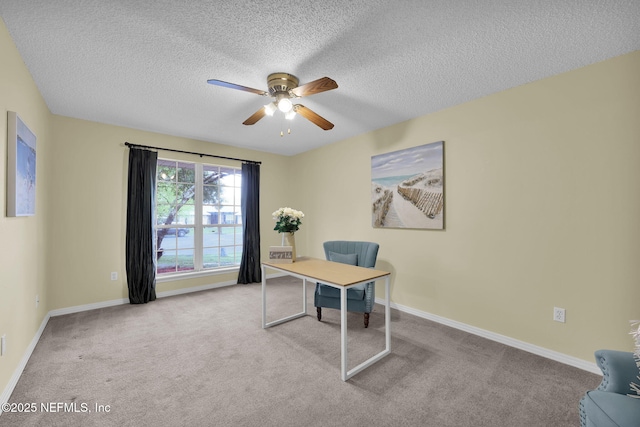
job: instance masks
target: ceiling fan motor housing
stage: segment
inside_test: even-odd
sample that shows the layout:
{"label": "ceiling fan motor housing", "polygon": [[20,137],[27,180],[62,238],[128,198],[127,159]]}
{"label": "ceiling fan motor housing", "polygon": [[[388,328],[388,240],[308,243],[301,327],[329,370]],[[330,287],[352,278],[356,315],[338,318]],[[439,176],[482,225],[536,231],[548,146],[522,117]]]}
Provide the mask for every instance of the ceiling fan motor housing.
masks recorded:
{"label": "ceiling fan motor housing", "polygon": [[268,90],[271,96],[274,96],[278,100],[285,96],[281,96],[285,94],[287,98],[290,97],[289,91],[294,88],[298,87],[299,82],[298,78],[290,74],[286,73],[279,72],[270,74],[267,79]]}

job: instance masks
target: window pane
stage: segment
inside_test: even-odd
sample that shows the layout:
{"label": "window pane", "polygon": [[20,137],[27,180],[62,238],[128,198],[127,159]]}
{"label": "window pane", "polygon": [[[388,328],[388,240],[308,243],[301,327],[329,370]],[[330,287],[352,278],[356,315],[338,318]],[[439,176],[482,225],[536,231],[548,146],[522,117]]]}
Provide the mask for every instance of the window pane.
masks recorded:
{"label": "window pane", "polygon": [[205,185],[212,184],[218,184],[219,179],[220,175],[220,169],[218,166],[208,165],[203,165],[203,182]]}
{"label": "window pane", "polygon": [[159,159],[157,163],[157,180],[158,182],[162,181],[166,182],[175,181],[177,175],[176,168],[176,161],[164,160]]}
{"label": "window pane", "polygon": [[210,247],[219,246],[219,242],[220,228],[216,227],[205,227],[203,230],[203,247]]}
{"label": "window pane", "polygon": [[175,184],[170,182],[158,182],[156,190],[156,203],[164,205],[170,205],[174,203],[177,197],[177,193]]}
{"label": "window pane", "polygon": [[242,245],[243,243],[243,227],[234,227],[235,233],[235,244],[238,245]]}
{"label": "window pane", "polygon": [[174,239],[165,240],[162,247],[157,251],[157,273],[181,272],[185,271],[194,270],[194,252],[193,248],[187,249],[180,249],[176,250],[176,248],[183,247]]}
{"label": "window pane", "polygon": [[234,227],[221,227],[220,240],[220,246],[229,246],[234,245],[235,241],[234,231]]}
{"label": "window pane", "polygon": [[226,266],[233,265],[235,262],[235,247],[233,246],[224,246],[220,248],[220,262],[221,266]]}
{"label": "window pane", "polygon": [[194,270],[194,261],[193,254],[194,252],[192,248],[188,250],[177,250],[177,270],[182,272],[192,270]]}
{"label": "window pane", "polygon": [[184,183],[195,183],[195,164],[191,163],[179,162],[177,170],[178,174],[177,175],[177,181]]}
{"label": "window pane", "polygon": [[235,264],[238,264],[238,266],[241,262],[242,254],[243,250],[242,246],[235,246]]}
{"label": "window pane", "polygon": [[194,241],[193,230],[188,228],[158,228],[156,233],[157,237],[157,247],[165,249],[183,249],[188,248],[193,250],[194,246]]}
{"label": "window pane", "polygon": [[221,177],[221,181],[223,185],[233,186],[234,184],[235,171],[233,168],[225,167],[221,167],[220,169]]}
{"label": "window pane", "polygon": [[219,189],[219,195],[220,203],[224,204],[231,205],[235,204],[234,201],[235,192],[234,187],[226,186],[221,186]]}
{"label": "window pane", "polygon": [[242,212],[240,208],[241,207],[235,207],[237,208],[236,215],[236,224],[242,224]]}
{"label": "window pane", "polygon": [[234,210],[232,206],[222,206],[220,212],[220,223],[229,225],[230,224],[234,224],[236,220]]}
{"label": "window pane", "polygon": [[158,257],[157,262],[157,274],[167,273],[171,273],[176,272],[176,262],[177,258],[176,255],[176,251],[159,250],[157,254]]}
{"label": "window pane", "polygon": [[205,185],[203,188],[203,204],[212,205],[220,203],[220,197],[219,195],[220,191],[218,185]]}
{"label": "window pane", "polygon": [[242,223],[242,219],[240,210],[239,206],[226,206],[222,208],[227,211],[225,216],[226,220],[225,224],[240,224]]}
{"label": "window pane", "polygon": [[[176,258],[177,254],[176,250],[188,250],[191,254],[191,265],[193,265],[194,239],[193,229],[189,228],[178,228],[158,227],[156,230],[156,243],[158,250],[157,254],[158,258],[158,273],[162,272],[172,263],[173,267],[173,271],[176,271],[179,260]],[[169,253],[172,259],[164,259]]]}
{"label": "window pane", "polygon": [[219,208],[212,206],[204,206],[203,209],[204,213],[203,214],[203,225],[216,225],[220,223],[220,217]]}
{"label": "window pane", "polygon": [[194,213],[195,207],[192,205],[183,205],[180,209],[176,214],[174,218],[173,224],[182,225],[189,225],[195,223],[195,217]]}
{"label": "window pane", "polygon": [[177,184],[176,188],[177,198],[176,202],[184,204],[195,204],[195,184],[186,184]]}
{"label": "window pane", "polygon": [[203,251],[203,268],[214,268],[220,266],[219,248],[215,247],[216,248],[205,248]]}
{"label": "window pane", "polygon": [[157,224],[194,224],[194,219],[195,187],[193,182],[195,171],[195,164],[191,163],[171,161],[160,159],[158,163],[156,195],[156,220]]}

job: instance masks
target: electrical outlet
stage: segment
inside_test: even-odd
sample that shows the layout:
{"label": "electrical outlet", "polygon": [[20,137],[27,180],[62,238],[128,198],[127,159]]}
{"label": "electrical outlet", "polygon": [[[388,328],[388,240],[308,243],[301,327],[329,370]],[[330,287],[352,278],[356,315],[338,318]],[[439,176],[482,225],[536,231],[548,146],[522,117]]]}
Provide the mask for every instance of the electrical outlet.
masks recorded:
{"label": "electrical outlet", "polygon": [[5,354],[6,350],[6,335],[2,335],[2,337],[0,337],[0,356],[2,356]]}
{"label": "electrical outlet", "polygon": [[114,281],[118,279],[118,273],[116,272],[111,272],[111,280]]}
{"label": "electrical outlet", "polygon": [[553,316],[553,320],[559,322],[565,323],[565,309],[563,308],[554,307]]}
{"label": "electrical outlet", "polygon": [[39,304],[39,295],[36,295],[36,302],[35,300],[36,304],[36,308],[38,308]]}

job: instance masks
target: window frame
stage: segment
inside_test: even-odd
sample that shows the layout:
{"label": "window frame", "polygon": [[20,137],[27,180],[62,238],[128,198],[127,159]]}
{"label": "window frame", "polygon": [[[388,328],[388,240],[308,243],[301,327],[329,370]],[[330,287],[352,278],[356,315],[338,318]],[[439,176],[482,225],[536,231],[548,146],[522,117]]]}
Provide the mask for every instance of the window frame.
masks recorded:
{"label": "window frame", "polygon": [[[185,205],[193,205],[193,222],[182,224],[159,224],[158,205],[157,196],[154,205],[154,248],[157,243],[157,229],[177,229],[173,235],[165,235],[163,239],[171,238],[178,239],[179,229],[189,229],[193,234],[193,248],[184,248],[193,250],[193,270],[179,270],[179,264],[176,264],[177,271],[158,272],[158,249],[155,250],[156,272],[156,282],[173,281],[182,278],[194,278],[235,272],[239,270],[241,260],[237,256],[242,254],[243,241],[242,237],[243,229],[241,214],[241,167],[164,157],[158,157],[157,161],[159,167],[161,162],[174,162],[179,173],[180,164],[194,165],[194,181],[195,189],[193,202]],[[231,204],[225,203],[220,196],[215,203],[204,203],[204,172],[206,167],[233,170],[234,180],[230,188],[233,193]],[[205,250],[213,247],[217,247],[219,251],[223,248],[233,247],[234,264],[220,265],[213,267],[204,267],[204,256]],[[216,227],[220,231],[225,228],[233,229],[233,243],[222,246],[222,241],[218,238],[217,246],[206,246],[204,240],[204,230]],[[217,223],[211,224],[204,220],[204,209],[208,206],[214,206],[218,213],[217,217]],[[229,224],[223,222],[222,208],[231,206],[234,213],[235,221]],[[156,193],[159,183],[172,181],[162,180],[156,173]],[[177,253],[180,249],[176,241],[175,249],[168,249]],[[178,186],[183,185],[176,176],[174,183]],[[225,187],[220,180],[220,188]],[[220,255],[218,255],[218,264],[220,264]]]}

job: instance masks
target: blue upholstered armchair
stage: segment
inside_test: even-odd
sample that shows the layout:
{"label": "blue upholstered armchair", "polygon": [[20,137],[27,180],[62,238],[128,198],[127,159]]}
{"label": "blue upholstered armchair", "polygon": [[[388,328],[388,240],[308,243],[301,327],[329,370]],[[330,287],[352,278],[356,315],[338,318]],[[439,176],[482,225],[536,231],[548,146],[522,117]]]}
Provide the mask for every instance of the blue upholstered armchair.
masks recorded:
{"label": "blue upholstered armchair", "polygon": [[597,364],[603,373],[603,380],[596,390],[588,391],[580,401],[579,406],[581,427],[640,427],[640,399],[629,396],[632,392],[630,382],[638,383],[639,370],[632,353],[612,350],[597,350],[595,354]]}
{"label": "blue upholstered armchair", "polygon": [[[374,268],[379,247],[377,243],[357,241],[328,241],[323,244],[326,260],[369,268]],[[368,328],[369,314],[373,309],[375,298],[375,282],[371,282],[347,289],[347,311],[364,313],[364,326]],[[318,283],[315,290],[314,304],[317,309],[317,317],[320,322],[322,315],[321,307],[340,309],[340,290],[330,286]]]}

